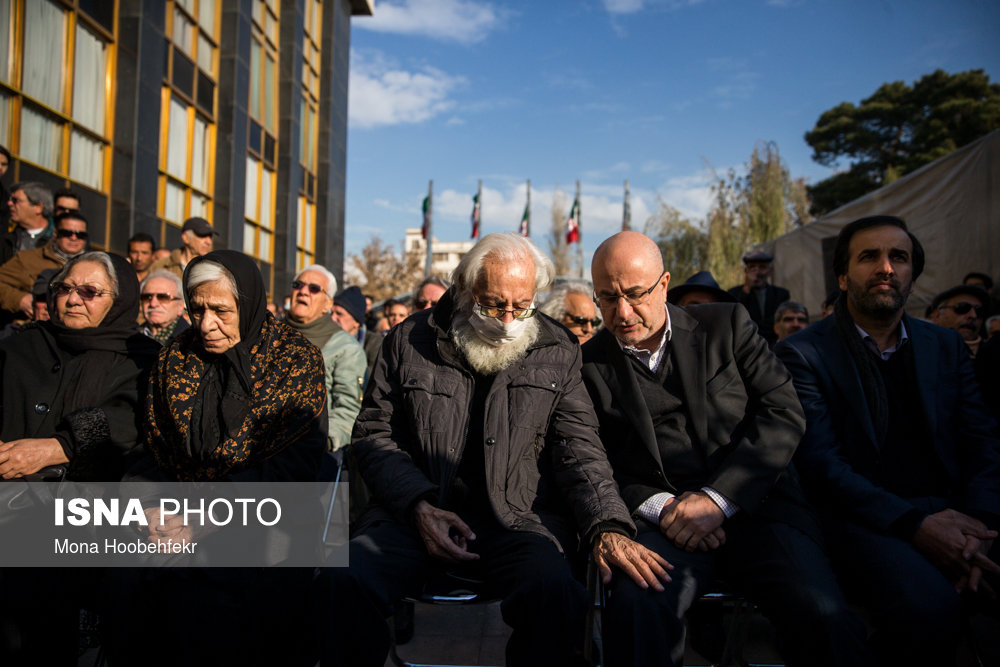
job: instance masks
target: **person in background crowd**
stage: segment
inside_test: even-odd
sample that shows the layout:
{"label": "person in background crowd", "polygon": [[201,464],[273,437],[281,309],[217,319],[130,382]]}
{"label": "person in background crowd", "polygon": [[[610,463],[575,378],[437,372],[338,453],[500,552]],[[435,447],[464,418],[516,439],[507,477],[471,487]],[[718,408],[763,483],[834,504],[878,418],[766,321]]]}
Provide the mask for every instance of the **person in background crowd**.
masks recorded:
{"label": "person in background crowd", "polygon": [[139,232],[134,235],[128,240],[127,249],[127,257],[135,270],[138,280],[141,282],[149,275],[151,266],[153,262],[153,256],[156,249],[156,243],[152,236],[143,232]]}
{"label": "person in background crowd", "polygon": [[710,271],[699,271],[682,284],[669,289],[667,293],[667,302],[682,307],[707,303],[715,303],[722,302],[733,303],[737,302],[737,298],[720,288]]}
{"label": "person in background crowd", "polygon": [[149,274],[142,283],[140,289],[140,299],[144,322],[141,332],[160,343],[165,344],[175,336],[188,328],[189,324],[183,316],[185,311],[181,280],[171,271],[159,270]]}
{"label": "person in background crowd", "polygon": [[[267,312],[264,282],[254,259],[234,250],[219,250],[190,260],[182,283],[193,326],[167,343],[152,372],[141,440],[147,458],[130,470],[130,480],[229,482],[316,482],[327,443],[326,393],[322,354],[303,334],[276,320]],[[278,665],[294,667],[315,665],[308,601],[313,569],[273,567],[269,568],[139,568],[115,572],[104,590],[107,596],[105,643],[109,665]],[[149,629],[169,638],[150,655]],[[150,516],[150,525],[159,524],[157,515]]]}
{"label": "person in background crowd", "polygon": [[590,339],[601,325],[601,319],[597,314],[593,299],[593,292],[589,284],[582,281],[572,281],[561,283],[551,290],[545,302],[540,306],[540,311],[563,325],[576,336],[581,345]]}
{"label": "person in background crowd", "polygon": [[6,262],[22,250],[38,248],[46,244],[51,237],[54,229],[51,219],[53,208],[52,191],[41,183],[33,182],[14,183],[6,203],[9,211],[9,220],[14,224],[14,228],[0,236],[0,264]]}
{"label": "person in background crowd", "polygon": [[785,301],[778,306],[775,313],[775,319],[773,327],[775,333],[777,337],[777,341],[780,341],[795,333],[804,329],[809,325],[809,317],[807,309],[803,304],[793,301]]}
{"label": "person in background crowd", "polygon": [[383,311],[390,329],[403,322],[410,315],[410,310],[405,302],[392,299],[388,299],[383,305]]}
{"label": "person in background crowd", "polygon": [[976,285],[960,285],[948,289],[936,295],[931,301],[929,319],[940,326],[958,331],[968,347],[971,356],[975,357],[982,339],[981,334],[981,325],[989,304],[989,295],[984,289]]}
{"label": "person in background crowd", "polygon": [[62,213],[80,210],[80,203],[79,196],[72,190],[68,188],[64,188],[55,192],[53,196],[54,201],[53,210],[53,216],[55,217]]}
{"label": "person in background crowd", "polygon": [[593,254],[593,284],[606,327],[584,346],[583,378],[593,401],[602,440],[629,511],[637,518],[638,541],[673,564],[672,581],[663,591],[644,590],[625,577],[613,579],[602,623],[606,663],[610,667],[683,665],[686,614],[693,601],[721,577],[745,593],[775,625],[787,665],[872,665],[862,623],[849,610],[819,541],[819,529],[794,476],[787,467],[806,425],[790,377],[758,334],[745,309],[734,303],[705,304],[684,308],[665,303],[669,278],[656,242],[644,235],[626,230],[603,242]]}
{"label": "person in background crowd", "polygon": [[[33,298],[31,322],[40,322],[50,320],[47,305],[47,301],[49,289],[49,282],[58,273],[58,269],[44,269],[32,285],[31,294]],[[21,330],[27,323],[12,322],[0,330],[0,339],[5,338]]]}
{"label": "person in background crowd", "polygon": [[337,289],[337,282],[331,271],[320,265],[311,265],[298,273],[292,283],[291,304],[285,319],[286,324],[299,331],[321,350],[325,364],[325,383],[328,394],[328,448],[339,459],[345,446],[349,443],[354,422],[360,409],[361,395],[367,371],[367,361],[361,345],[331,318],[333,297]]}
{"label": "person in background crowd", "polygon": [[384,333],[391,328],[388,319],[381,310],[370,315],[369,319],[370,323],[369,330],[376,333]]}
{"label": "person in background crowd", "polygon": [[364,349],[369,373],[373,367],[374,362],[382,343],[383,335],[369,330],[363,323],[365,319],[365,300],[360,288],[356,286],[351,286],[339,292],[334,298],[333,303],[332,319],[342,327],[346,332],[355,337]]}
{"label": "person in background crowd", "polygon": [[157,248],[153,253],[152,258],[154,263],[168,258],[171,256],[172,251],[166,248]]}
{"label": "person in background crowd", "polygon": [[366,315],[370,314],[374,301],[372,297],[368,294],[364,294],[365,301],[366,305]]}
{"label": "person in background crowd", "polygon": [[774,315],[777,305],[791,298],[787,289],[769,284],[768,280],[773,271],[773,255],[764,251],[752,251],[743,255],[744,271],[744,283],[733,287],[728,290],[748,311],[752,319],[757,325],[760,335],[766,339],[769,346],[773,346],[777,338],[773,328]]}
{"label": "person in background crowd", "polygon": [[576,554],[579,533],[608,581],[612,565],[623,566],[643,586],[663,588],[667,564],[627,538],[634,528],[617,489],[596,432],[597,425],[579,375],[580,352],[576,341],[548,318],[535,317],[534,297],[552,281],[552,262],[520,234],[491,234],[480,240],[455,268],[455,284],[431,310],[421,311],[390,331],[373,373],[354,432],[352,452],[374,499],[350,543],[350,567],[325,569],[328,587],[323,662],[324,666],[379,667],[385,663],[390,636],[384,619],[397,599],[418,589],[437,564],[486,578],[503,597],[503,618],[514,630],[507,647],[507,665],[570,665],[582,647],[588,593],[573,576],[566,554]]}
{"label": "person in background crowd", "polygon": [[804,488],[819,511],[830,555],[846,594],[869,611],[875,631],[871,638],[880,665],[953,666],[968,604],[986,603],[1000,583],[996,529],[1000,528],[1000,447],[995,420],[984,407],[965,345],[957,333],[906,315],[904,305],[924,267],[924,249],[902,220],[888,215],[857,219],[841,229],[834,248],[833,266],[842,294],[832,315],[776,346],[776,353],[791,373],[807,419],[806,432],[794,459]]}
{"label": "person in background crowd", "polygon": [[[0,342],[0,475],[5,479],[22,478],[114,482],[121,478],[127,456],[137,445],[140,406],[146,394],[148,372],[155,361],[159,345],[141,335],[137,329],[138,284],[125,258],[100,252],[89,252],[69,260],[54,278],[47,298],[51,320],[28,324],[19,333]],[[7,600],[0,608],[0,664],[7,666],[50,665],[77,665],[81,607],[93,607],[90,597],[96,570],[49,568],[0,569],[0,581]]]}
{"label": "person in background crowd", "polygon": [[185,221],[182,227],[181,239],[183,245],[171,252],[168,258],[155,261],[150,267],[150,272],[162,269],[171,271],[179,277],[183,277],[183,273],[186,267],[195,257],[202,256],[212,251],[213,245],[213,238],[216,234],[208,221],[199,217],[192,217]]}
{"label": "person in background crowd", "polygon": [[1000,334],[1000,314],[994,315],[987,318],[984,324],[984,330],[987,338],[991,339]]}
{"label": "person in background crowd", "polygon": [[840,296],[840,289],[833,289],[825,298],[821,305],[821,319],[827,317],[833,313],[836,301]]}
{"label": "person in background crowd", "polygon": [[434,307],[439,300],[450,286],[450,282],[436,275],[431,275],[426,278],[420,283],[415,291],[412,302],[414,311],[422,310]]}
{"label": "person in background crowd", "polygon": [[9,198],[9,194],[3,182],[4,177],[9,168],[11,162],[13,158],[11,154],[6,147],[0,145],[0,232],[6,232],[10,218],[10,210],[7,205]]}
{"label": "person in background crowd", "polygon": [[69,211],[56,216],[55,233],[52,239],[43,247],[22,251],[0,267],[0,316],[21,323],[30,320],[33,308],[33,297],[30,292],[32,285],[41,272],[46,269],[59,269],[70,259],[83,253],[89,249],[88,234],[88,223],[79,211]]}

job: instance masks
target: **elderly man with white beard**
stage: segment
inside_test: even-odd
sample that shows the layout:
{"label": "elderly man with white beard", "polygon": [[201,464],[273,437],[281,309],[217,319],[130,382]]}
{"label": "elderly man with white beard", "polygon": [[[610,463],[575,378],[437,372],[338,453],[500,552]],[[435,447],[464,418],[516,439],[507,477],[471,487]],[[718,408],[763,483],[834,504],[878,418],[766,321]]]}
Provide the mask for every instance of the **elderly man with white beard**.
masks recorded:
{"label": "elderly man with white beard", "polygon": [[593,408],[581,379],[579,344],[566,330],[536,311],[535,294],[549,285],[555,271],[551,263],[532,243],[518,234],[491,234],[482,239],[462,260],[453,275],[454,284],[433,309],[416,313],[389,332],[371,377],[352,439],[352,456],[373,497],[350,542],[350,567],[326,570],[331,588],[324,623],[324,665],[383,666],[390,641],[385,619],[397,599],[419,591],[428,574],[440,566],[486,580],[487,587],[502,598],[502,617],[512,628],[506,665],[581,665],[587,592],[573,576],[570,563],[581,543],[592,552],[605,580],[611,580],[611,566],[619,567],[640,586],[662,590],[670,565],[630,539],[635,529],[619,493],[599,438]]}

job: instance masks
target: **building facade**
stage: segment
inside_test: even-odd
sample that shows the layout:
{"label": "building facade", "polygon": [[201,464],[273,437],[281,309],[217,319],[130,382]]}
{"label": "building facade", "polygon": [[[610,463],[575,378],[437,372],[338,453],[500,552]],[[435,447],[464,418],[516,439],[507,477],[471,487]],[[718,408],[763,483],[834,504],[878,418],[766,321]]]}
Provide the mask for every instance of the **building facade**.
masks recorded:
{"label": "building facade", "polygon": [[[464,255],[472,249],[477,241],[440,241],[432,236],[431,241],[431,274],[448,279]],[[420,264],[423,266],[427,248],[427,241],[422,237],[421,228],[415,227],[405,229],[404,248],[408,254],[414,254],[421,258]]]}
{"label": "building facade", "polygon": [[274,299],[283,297],[294,271],[316,261],[340,276],[343,265],[348,78],[351,16],[372,14],[373,0],[0,0],[0,129],[0,142],[15,156],[4,182],[41,181],[56,190],[67,186],[79,193],[94,247],[125,253],[128,238],[139,231],[149,233],[165,248],[180,245],[180,227],[188,216],[206,217],[220,234],[215,246],[242,250],[257,260]]}

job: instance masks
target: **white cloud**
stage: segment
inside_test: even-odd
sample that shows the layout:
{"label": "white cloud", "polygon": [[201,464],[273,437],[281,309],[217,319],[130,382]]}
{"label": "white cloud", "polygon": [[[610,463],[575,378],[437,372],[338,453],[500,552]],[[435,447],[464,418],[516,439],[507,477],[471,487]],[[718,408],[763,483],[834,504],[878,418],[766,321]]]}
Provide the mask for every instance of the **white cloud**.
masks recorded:
{"label": "white cloud", "polygon": [[435,68],[426,66],[414,71],[407,71],[389,62],[378,54],[371,58],[352,51],[348,110],[349,122],[352,127],[365,128],[423,122],[439,114],[450,111],[456,105],[450,95],[458,87],[466,83],[463,77],[449,75]]}
{"label": "white cloud", "polygon": [[625,14],[634,13],[642,10],[643,6],[643,0],[604,0],[605,9],[610,13],[615,14]]}
{"label": "white cloud", "polygon": [[470,44],[481,41],[500,24],[504,14],[488,2],[472,0],[378,0],[372,17],[353,21],[351,26],[379,32],[422,36],[442,40]]}

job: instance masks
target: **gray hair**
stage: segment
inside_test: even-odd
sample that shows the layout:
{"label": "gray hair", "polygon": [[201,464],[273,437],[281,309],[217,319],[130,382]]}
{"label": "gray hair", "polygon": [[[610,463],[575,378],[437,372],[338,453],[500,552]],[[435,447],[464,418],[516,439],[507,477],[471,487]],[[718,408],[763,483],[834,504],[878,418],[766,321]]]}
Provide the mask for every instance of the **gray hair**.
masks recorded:
{"label": "gray hair", "polygon": [[69,260],[55,276],[49,282],[50,286],[63,281],[70,271],[73,266],[82,262],[92,262],[101,265],[108,277],[114,298],[116,298],[120,295],[119,283],[113,263],[107,253],[100,251],[90,251],[81,254]]}
{"label": "gray hair", "polygon": [[775,312],[774,321],[778,323],[785,312],[799,313],[804,314],[808,319],[809,315],[807,308],[803,304],[791,300],[787,300],[778,305]]}
{"label": "gray hair", "polygon": [[181,278],[177,276],[174,272],[164,269],[160,269],[149,274],[140,284],[140,293],[151,280],[160,278],[169,280],[175,285],[178,296],[183,296],[183,286]]}
{"label": "gray hair", "polygon": [[[560,320],[567,314],[566,303],[566,297],[570,294],[579,294],[583,295],[588,299],[592,299],[594,292],[590,285],[582,281],[566,281],[555,286],[545,301],[540,307],[541,312],[556,320]],[[600,318],[599,310],[596,317]]]}
{"label": "gray hair", "polygon": [[328,269],[321,265],[317,264],[313,264],[304,268],[297,273],[293,280],[296,280],[305,273],[311,271],[316,272],[324,276],[327,281],[327,288],[325,292],[327,297],[333,299],[337,291],[337,281],[335,276]]}
{"label": "gray hair", "polygon": [[22,191],[32,205],[42,205],[42,215],[47,218],[52,217],[54,207],[52,190],[40,182],[27,181],[25,182],[15,183],[10,190],[11,194],[18,191]]}
{"label": "gray hair", "polygon": [[482,238],[469,252],[465,254],[452,274],[452,279],[457,289],[460,309],[468,310],[472,302],[472,290],[482,271],[486,259],[508,263],[530,259],[535,266],[535,291],[542,291],[550,285],[555,275],[555,269],[550,259],[544,254],[528,239],[515,232],[493,233]]}
{"label": "gray hair", "polygon": [[190,295],[200,285],[210,282],[220,282],[230,289],[235,302],[239,303],[239,292],[235,278],[231,272],[221,264],[210,260],[203,260],[194,265],[185,273],[184,292],[185,304],[190,313]]}
{"label": "gray hair", "polygon": [[451,287],[452,283],[449,281],[437,275],[430,275],[420,282],[413,293],[414,295],[418,294],[422,288],[428,285],[435,285],[447,290]]}

